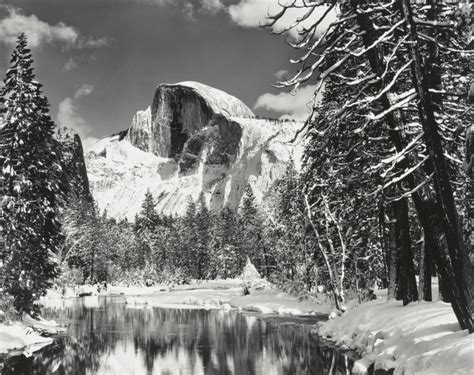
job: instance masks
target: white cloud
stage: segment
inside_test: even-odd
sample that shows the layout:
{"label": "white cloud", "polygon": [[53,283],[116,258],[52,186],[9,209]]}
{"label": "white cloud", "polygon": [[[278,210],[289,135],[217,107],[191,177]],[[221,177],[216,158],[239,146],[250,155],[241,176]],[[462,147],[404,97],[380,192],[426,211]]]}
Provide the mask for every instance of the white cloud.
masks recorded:
{"label": "white cloud", "polygon": [[72,58],[68,59],[64,65],[64,70],[67,71],[71,71],[77,68],[79,65],[76,58],[70,57]]}
{"label": "white cloud", "polygon": [[36,15],[25,15],[21,9],[10,6],[0,5],[0,41],[7,44],[14,45],[17,39],[18,35],[24,32],[28,39],[30,47],[37,47],[44,43],[60,42],[69,47],[82,48],[94,48],[104,46],[109,41],[105,38],[94,39],[90,37],[85,37],[81,36],[78,30],[61,22],[55,25],[52,25],[39,19]]}
{"label": "white cloud", "polygon": [[[278,14],[282,9],[277,0],[240,0],[239,3],[229,6],[228,10],[231,17],[234,22],[243,27],[253,28],[269,23],[268,17]],[[272,28],[276,32],[281,31],[293,24],[298,18],[306,14],[307,8],[302,7],[300,8],[288,9],[284,15]],[[314,12],[296,28],[290,31],[289,35],[293,37],[297,37],[298,31],[304,27],[308,27],[318,20],[327,8],[322,6],[318,10]],[[335,12],[331,12],[322,23],[318,30],[325,30],[335,18]],[[281,0],[282,4],[288,4],[291,0]],[[302,5],[302,0],[296,0],[296,5]]]}
{"label": "white cloud", "polygon": [[183,5],[183,11],[186,17],[187,18],[192,21],[195,21],[194,14],[194,8],[193,4],[189,2],[185,2]]}
{"label": "white cloud", "polygon": [[74,95],[74,99],[79,99],[86,96],[90,95],[93,91],[94,87],[92,85],[88,84],[83,84],[77,89]]}
{"label": "white cloud", "polygon": [[208,12],[212,14],[214,14],[225,9],[225,7],[221,1],[222,0],[201,0],[201,2],[202,10]]}
{"label": "white cloud", "polygon": [[66,127],[71,129],[80,136],[85,150],[89,150],[98,140],[90,135],[92,129],[90,125],[82,118],[78,111],[78,102],[83,98],[89,95],[93,92],[93,86],[88,84],[84,84],[77,89],[72,98],[70,97],[65,98],[59,105],[58,109],[57,120],[60,127]]}
{"label": "white cloud", "polygon": [[278,71],[274,75],[276,79],[280,81],[288,78],[289,76],[289,72],[286,70],[283,69]]}
{"label": "white cloud", "polygon": [[265,109],[277,113],[283,118],[290,118],[300,120],[306,120],[310,115],[313,102],[314,93],[316,89],[316,85],[308,85],[300,88],[296,93],[285,92],[277,93],[279,94],[265,93],[258,98],[254,107],[256,109]]}
{"label": "white cloud", "polygon": [[206,14],[206,13],[214,15],[221,11],[226,11],[226,6],[222,2],[222,0],[110,0],[113,1],[130,2],[142,4],[162,6],[173,6],[177,7],[181,9],[185,17],[192,21],[195,21],[195,13],[197,12],[202,14]]}

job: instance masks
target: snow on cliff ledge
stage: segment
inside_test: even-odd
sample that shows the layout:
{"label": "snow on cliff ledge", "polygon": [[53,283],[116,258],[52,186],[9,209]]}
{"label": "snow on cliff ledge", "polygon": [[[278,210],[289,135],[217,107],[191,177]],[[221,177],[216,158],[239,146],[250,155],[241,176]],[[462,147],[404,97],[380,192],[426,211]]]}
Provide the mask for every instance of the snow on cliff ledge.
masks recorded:
{"label": "snow on cliff ledge", "polygon": [[157,211],[168,214],[184,214],[189,197],[196,201],[202,191],[211,209],[218,210],[223,207],[238,208],[247,183],[252,186],[257,201],[262,201],[274,183],[284,172],[291,158],[298,164],[301,159],[303,144],[292,141],[297,131],[301,126],[300,122],[257,119],[243,102],[221,91],[195,82],[185,82],[174,85],[159,85],[151,105],[147,110],[138,112],[132,119],[132,124],[128,131],[101,140],[87,156],[86,161],[93,195],[101,210],[107,210],[107,214],[118,219],[125,218],[132,220],[140,209],[146,190],[150,189],[157,202]]}
{"label": "snow on cliff ledge", "polygon": [[223,91],[206,85],[201,83],[190,81],[184,81],[170,86],[182,86],[191,88],[196,91],[199,95],[203,97],[216,113],[228,116],[241,117],[255,117],[254,113],[242,101],[231,95]]}

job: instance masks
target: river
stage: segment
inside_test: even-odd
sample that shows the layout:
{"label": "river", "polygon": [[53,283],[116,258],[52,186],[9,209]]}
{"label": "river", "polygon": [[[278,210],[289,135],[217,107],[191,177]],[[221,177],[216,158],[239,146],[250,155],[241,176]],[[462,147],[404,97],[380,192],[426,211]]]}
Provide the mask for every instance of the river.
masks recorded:
{"label": "river", "polygon": [[187,309],[133,308],[123,303],[123,298],[88,297],[61,302],[61,306],[44,309],[44,316],[68,327],[67,334],[56,339],[54,343],[28,358],[21,356],[0,360],[3,364],[2,374],[170,374],[349,374],[353,361],[346,355],[318,340],[311,332],[311,323],[315,323],[314,319],[302,318],[261,317],[232,311]]}

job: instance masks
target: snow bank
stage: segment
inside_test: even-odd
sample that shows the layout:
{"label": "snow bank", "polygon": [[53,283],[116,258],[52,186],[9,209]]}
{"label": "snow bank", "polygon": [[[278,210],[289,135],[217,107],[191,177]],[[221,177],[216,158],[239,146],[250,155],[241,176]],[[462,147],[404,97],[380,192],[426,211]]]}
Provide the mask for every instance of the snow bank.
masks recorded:
{"label": "snow bank", "polygon": [[54,340],[50,337],[43,337],[48,336],[57,335],[62,329],[57,326],[56,322],[42,319],[37,320],[27,316],[20,322],[0,324],[0,354],[3,354],[11,352],[19,352],[15,354],[23,354],[27,357],[31,356],[32,353],[39,350],[45,346],[50,345]]}
{"label": "snow bank", "polygon": [[[190,309],[218,309],[226,311],[236,309],[240,311],[255,312],[261,314],[266,314],[286,316],[296,316],[303,315],[307,316],[326,315],[332,306],[321,301],[310,300],[304,301],[298,301],[296,297],[270,289],[257,290],[252,289],[249,295],[243,295],[242,280],[232,280],[227,283],[233,287],[222,289],[216,289],[214,283],[210,282],[203,285],[215,288],[209,289],[190,289],[194,285],[178,286],[174,290],[160,291],[156,290],[152,293],[141,293],[127,294],[131,290],[122,289],[124,293],[123,302],[127,304],[127,308],[146,308],[150,307]],[[116,295],[117,288],[111,294]],[[224,280],[216,283],[225,284]],[[235,288],[236,284],[241,285]]]}
{"label": "snow bank", "polygon": [[403,308],[401,301],[385,302],[385,298],[381,298],[344,313],[341,317],[320,324],[318,328],[318,334],[334,341],[342,347],[354,350],[363,358],[355,363],[353,373],[358,374],[366,374],[369,366],[374,363],[374,369],[394,369],[394,374],[431,374],[472,374],[474,370],[474,336],[465,331],[460,330],[458,323],[450,305],[440,302],[428,302],[414,303]]}

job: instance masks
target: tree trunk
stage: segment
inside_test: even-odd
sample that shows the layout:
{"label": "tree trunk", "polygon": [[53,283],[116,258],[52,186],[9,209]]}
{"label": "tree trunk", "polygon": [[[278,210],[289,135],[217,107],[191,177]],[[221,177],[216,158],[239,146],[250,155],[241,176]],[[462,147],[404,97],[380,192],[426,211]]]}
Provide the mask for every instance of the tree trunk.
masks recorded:
{"label": "tree trunk", "polygon": [[[454,311],[462,329],[466,329],[470,332],[474,332],[474,325],[471,307],[471,296],[466,268],[468,259],[464,246],[451,185],[438,127],[434,114],[432,101],[429,90],[429,82],[423,71],[423,66],[418,41],[417,28],[413,17],[410,0],[397,0],[401,2],[406,23],[405,27],[410,40],[408,47],[413,63],[412,75],[416,91],[418,95],[418,110],[420,119],[424,132],[425,143],[434,168],[435,187],[440,200],[442,211],[440,212],[452,267],[442,263],[441,268],[451,268],[447,272],[451,273],[448,280],[453,281],[451,297]],[[440,261],[445,261],[443,256]]]}
{"label": "tree trunk", "polygon": [[432,265],[431,254],[431,250],[430,250],[433,246],[432,244],[433,240],[429,238],[424,237],[422,246],[420,250],[419,276],[419,283],[418,296],[419,300],[432,301],[431,278]]}
{"label": "tree trunk", "polygon": [[[396,299],[400,289],[399,266],[399,258],[397,242],[396,224],[396,220],[391,220],[389,228],[389,243],[387,247],[388,253],[387,259],[388,271],[388,285],[387,300]],[[390,210],[393,212],[394,210]]]}
{"label": "tree trunk", "polygon": [[[470,279],[471,296],[474,297],[474,240],[474,125],[471,125],[466,132],[466,146],[464,168],[466,175],[465,224],[465,235],[466,243],[468,247]],[[474,309],[474,298],[471,302],[471,308]]]}
{"label": "tree trunk", "polygon": [[381,199],[378,205],[379,209],[378,210],[379,234],[379,241],[383,256],[383,276],[381,280],[382,288],[389,288],[389,260],[390,254],[389,239],[387,242],[385,234],[386,230],[385,215],[385,206],[383,200]]}
{"label": "tree trunk", "polygon": [[422,291],[423,295],[423,300],[428,301],[432,301],[432,283],[431,281],[433,265],[431,250],[433,246],[431,245],[431,241],[425,241],[423,250],[424,254],[424,267],[422,272],[424,273],[424,283]]}
{"label": "tree trunk", "polygon": [[418,292],[418,297],[419,301],[423,300],[424,295],[423,291],[425,286],[425,271],[424,273],[425,267],[425,249],[427,248],[426,241],[423,237],[423,243],[420,249],[419,261],[419,265],[418,269],[419,273]]}
{"label": "tree trunk", "polygon": [[311,206],[309,203],[308,196],[303,193],[304,200],[306,208],[306,213],[308,221],[312,229],[317,241],[318,247],[323,257],[330,280],[331,290],[334,298],[336,309],[341,311],[343,301],[340,293],[338,287],[338,281],[337,274],[337,270],[333,271],[331,263],[329,259],[327,250],[324,247],[322,243],[318,228],[313,221]]}
{"label": "tree trunk", "polygon": [[404,306],[411,302],[418,300],[418,294],[416,282],[414,262],[413,261],[413,254],[411,246],[411,239],[409,227],[409,221],[408,200],[405,198],[398,201],[394,202],[397,218],[397,230],[399,237],[398,241],[399,245],[400,263],[400,269],[401,291],[403,303]]}
{"label": "tree trunk", "polygon": [[441,273],[439,273],[438,276],[439,296],[439,300],[446,303],[450,303],[451,301],[451,292],[449,288],[449,284],[443,277]]}

